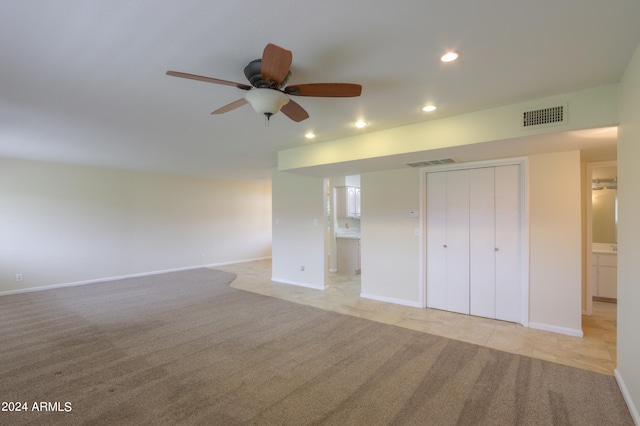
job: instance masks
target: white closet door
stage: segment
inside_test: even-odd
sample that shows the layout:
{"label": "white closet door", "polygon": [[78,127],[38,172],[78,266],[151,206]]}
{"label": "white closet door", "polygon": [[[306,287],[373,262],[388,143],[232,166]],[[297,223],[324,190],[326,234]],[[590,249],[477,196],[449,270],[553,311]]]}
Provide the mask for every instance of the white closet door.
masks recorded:
{"label": "white closet door", "polygon": [[447,226],[446,207],[447,197],[446,172],[428,173],[426,189],[427,193],[426,217],[427,241],[427,307],[446,310],[447,306],[446,299],[447,287],[446,264],[447,260],[446,247],[446,230]]}
{"label": "white closet door", "polygon": [[494,167],[470,169],[470,242],[469,246],[470,256],[470,315],[495,318],[496,312],[496,269],[495,260],[496,256],[495,233],[495,210]]}
{"label": "white closet door", "polygon": [[521,237],[520,232],[520,167],[516,165],[495,167],[495,195],[496,213],[495,217],[496,229],[495,235],[496,243],[496,319],[517,322],[521,322],[521,297],[519,241]]}
{"label": "white closet door", "polygon": [[447,310],[462,313],[469,314],[469,170],[447,171],[447,184],[446,188],[447,196],[446,204],[447,212],[446,265],[447,287]]}

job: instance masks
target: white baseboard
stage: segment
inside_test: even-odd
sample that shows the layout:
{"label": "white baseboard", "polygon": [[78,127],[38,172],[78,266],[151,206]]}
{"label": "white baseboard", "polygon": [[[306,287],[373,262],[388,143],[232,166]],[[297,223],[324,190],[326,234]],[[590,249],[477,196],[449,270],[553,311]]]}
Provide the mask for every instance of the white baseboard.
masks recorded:
{"label": "white baseboard", "polygon": [[195,268],[202,267],[215,267],[228,265],[232,265],[246,263],[257,261],[272,259],[271,255],[264,257],[254,258],[239,260],[225,262],[221,262],[210,264],[202,265]]}
{"label": "white baseboard", "polygon": [[562,334],[578,337],[583,337],[584,335],[582,330],[544,324],[532,322],[528,322],[528,327],[530,328]]}
{"label": "white baseboard", "polygon": [[392,298],[366,293],[360,293],[360,297],[373,300],[412,307],[421,308],[421,306],[418,302],[409,300]]}
{"label": "white baseboard", "polygon": [[622,376],[617,368],[614,371],[614,376],[617,382],[632,417],[632,418],[636,425],[640,425],[640,414],[631,397]]}
{"label": "white baseboard", "polygon": [[271,277],[271,281],[283,284],[293,285],[308,288],[319,290],[325,290],[325,285],[319,285],[310,283],[293,281],[292,280],[288,280],[275,277]]}
{"label": "white baseboard", "polygon": [[234,261],[209,264],[191,266],[167,269],[117,276],[106,277],[94,279],[49,285],[36,287],[29,287],[21,289],[0,292],[0,296],[1,296],[47,290],[59,288],[70,287],[90,284],[113,281],[123,279],[133,278],[160,274],[174,272],[204,268],[209,268],[235,264],[245,263],[255,261],[270,259],[272,257],[261,257],[263,258],[258,258]]}

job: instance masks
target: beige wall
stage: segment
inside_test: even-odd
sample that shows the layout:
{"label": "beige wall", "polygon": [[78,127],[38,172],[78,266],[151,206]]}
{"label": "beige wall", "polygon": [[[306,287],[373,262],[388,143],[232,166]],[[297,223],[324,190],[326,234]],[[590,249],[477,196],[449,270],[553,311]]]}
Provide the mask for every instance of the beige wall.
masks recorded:
{"label": "beige wall", "polygon": [[[243,183],[47,163],[0,158],[0,292],[87,281],[203,265],[229,263],[271,256],[271,189],[269,183]],[[23,273],[24,282],[15,282],[16,273]]]}
{"label": "beige wall", "polygon": [[640,95],[640,45],[639,45],[622,78],[620,92],[620,118],[618,152],[619,198],[618,269],[618,320],[617,367],[616,374],[635,421],[640,424],[640,353],[640,333],[638,329],[640,322],[640,235],[640,199],[638,192],[640,181]]}
{"label": "beige wall", "polygon": [[529,200],[530,206],[529,221],[530,243],[530,305],[530,326],[538,328],[549,328],[555,331],[564,331],[570,334],[581,333],[582,268],[581,187],[580,153],[576,151],[531,156],[529,163]]}
{"label": "beige wall", "polygon": [[415,231],[420,229],[419,218],[409,217],[409,211],[419,211],[420,206],[419,187],[419,169],[407,169],[384,172],[366,173],[361,175],[362,204],[361,231],[361,291],[365,297],[415,306],[421,306],[419,287],[420,255],[420,239],[415,235]]}
{"label": "beige wall", "polygon": [[327,228],[327,222],[325,200],[324,179],[320,178],[301,176],[285,172],[274,171],[272,175],[273,195],[273,241],[272,280],[314,288],[324,288],[324,275],[328,267],[325,245],[325,235]]}

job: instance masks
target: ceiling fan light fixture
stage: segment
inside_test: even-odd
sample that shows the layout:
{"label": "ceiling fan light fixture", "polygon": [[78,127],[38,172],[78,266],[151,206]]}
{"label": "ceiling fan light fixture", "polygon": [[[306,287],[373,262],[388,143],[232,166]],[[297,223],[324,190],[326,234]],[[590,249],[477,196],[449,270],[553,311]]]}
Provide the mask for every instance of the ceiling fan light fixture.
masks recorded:
{"label": "ceiling fan light fixture", "polygon": [[287,104],[290,100],[288,96],[279,90],[267,88],[255,88],[250,90],[246,93],[245,98],[251,105],[255,111],[268,117],[275,114],[280,111],[283,106]]}
{"label": "ceiling fan light fixture", "polygon": [[317,136],[312,132],[310,131],[305,134],[305,138],[309,139],[313,139]]}

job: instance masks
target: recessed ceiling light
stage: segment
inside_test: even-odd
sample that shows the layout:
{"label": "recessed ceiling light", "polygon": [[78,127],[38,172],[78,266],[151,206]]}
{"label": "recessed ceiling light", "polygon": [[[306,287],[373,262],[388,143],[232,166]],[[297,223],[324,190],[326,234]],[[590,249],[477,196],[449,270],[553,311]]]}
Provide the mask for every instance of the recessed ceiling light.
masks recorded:
{"label": "recessed ceiling light", "polygon": [[313,132],[309,132],[305,134],[305,138],[310,139],[312,139],[316,137],[316,136]]}
{"label": "recessed ceiling light", "polygon": [[355,125],[357,128],[363,128],[367,126],[367,122],[362,120],[360,120],[356,122]]}
{"label": "recessed ceiling light", "polygon": [[422,108],[423,111],[427,112],[431,112],[436,110],[437,108],[437,106],[433,105],[427,105]]}
{"label": "recessed ceiling light", "polygon": [[455,61],[458,57],[459,56],[458,53],[454,52],[448,52],[441,57],[441,61],[444,62],[450,62]]}

